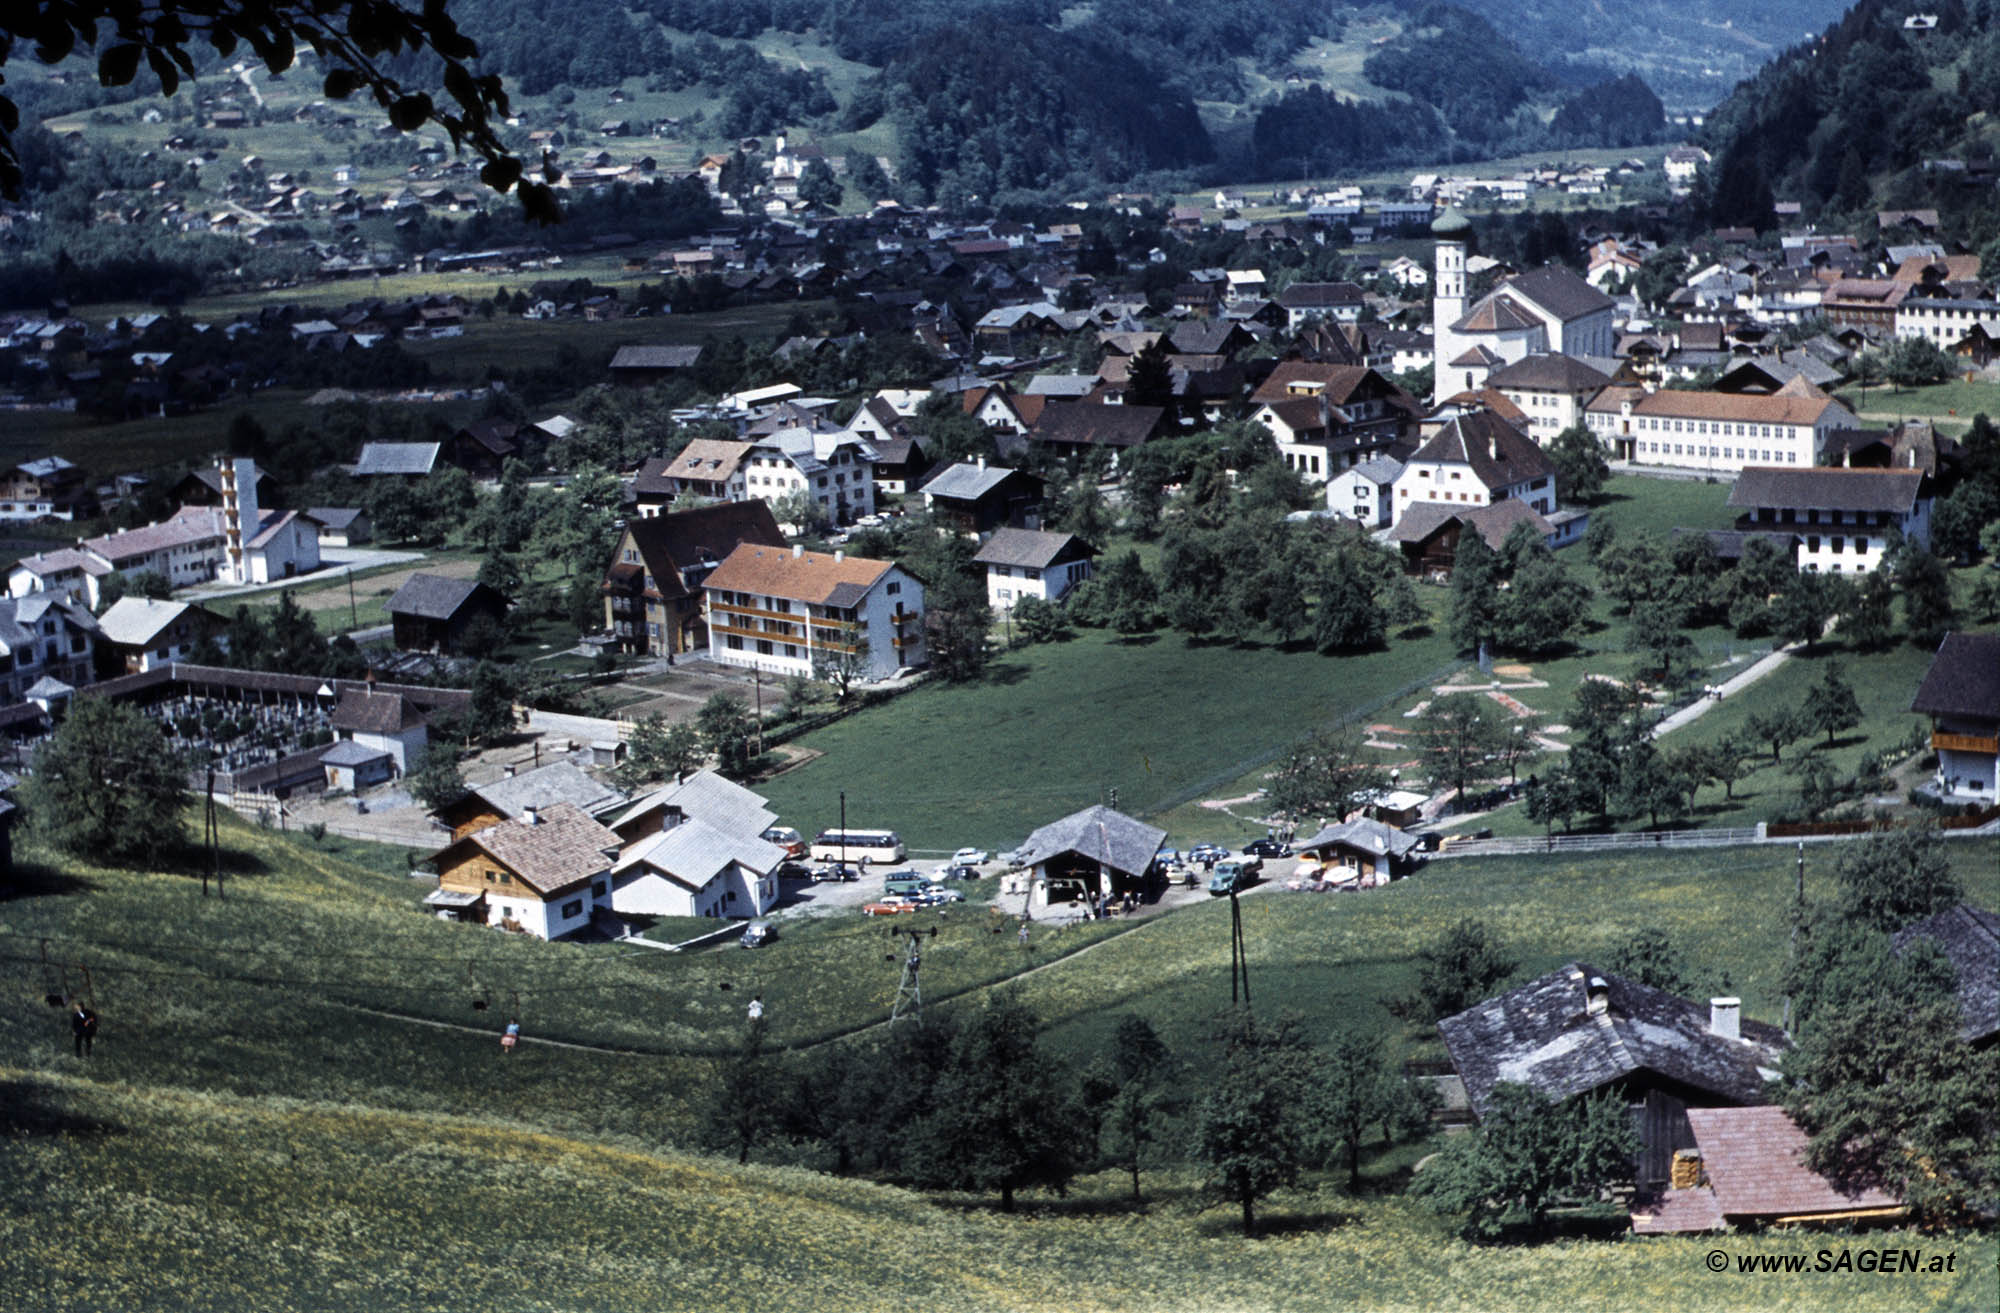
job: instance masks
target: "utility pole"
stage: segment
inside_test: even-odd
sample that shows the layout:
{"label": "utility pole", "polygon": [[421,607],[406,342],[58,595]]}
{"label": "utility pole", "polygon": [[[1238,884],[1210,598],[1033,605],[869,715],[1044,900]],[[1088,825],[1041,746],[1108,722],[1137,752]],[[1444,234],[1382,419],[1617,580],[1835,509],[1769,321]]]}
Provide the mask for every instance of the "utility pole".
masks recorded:
{"label": "utility pole", "polygon": [[846,865],[846,858],[845,843],[847,823],[846,824],[845,794],[843,789],[839,794],[839,863],[844,876]]}
{"label": "utility pole", "polygon": [[1246,1008],[1250,1005],[1250,995],[1246,947],[1242,929],[1237,891],[1232,887],[1230,894],[1232,952],[1231,963],[1232,1005],[1238,1002],[1240,989],[1240,1000]]}
{"label": "utility pole", "polygon": [[346,580],[350,597],[350,630],[358,630],[358,609],[356,605],[352,564],[346,569]]}
{"label": "utility pole", "polygon": [[[903,960],[902,973],[890,1020],[891,1025],[906,1016],[920,1021],[922,1010],[920,979],[921,958],[920,932],[913,928],[903,929],[891,928],[891,937],[907,936],[907,947]],[[934,939],[937,928],[932,927],[929,933]],[[892,953],[890,960],[895,960]]]}
{"label": "utility pole", "polygon": [[[1793,908],[1789,953],[1791,963],[1796,967],[1799,934],[1805,911],[1804,878],[1805,868],[1805,843],[1801,838],[1798,844],[1795,893]],[[1790,1036],[1792,1025],[1792,998],[1788,992],[1783,1003],[1783,1029]]]}
{"label": "utility pole", "polygon": [[203,896],[208,897],[210,878],[215,880],[217,897],[222,896],[217,850],[218,832],[214,791],[215,770],[212,759],[207,768],[206,779],[204,825],[204,841],[207,849],[208,863],[203,876]]}

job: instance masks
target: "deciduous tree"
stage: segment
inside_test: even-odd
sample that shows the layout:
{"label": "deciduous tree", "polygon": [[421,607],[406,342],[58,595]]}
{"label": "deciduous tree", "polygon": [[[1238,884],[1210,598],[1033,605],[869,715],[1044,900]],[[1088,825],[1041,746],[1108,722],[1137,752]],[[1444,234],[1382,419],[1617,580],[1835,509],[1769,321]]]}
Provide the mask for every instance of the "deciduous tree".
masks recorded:
{"label": "deciduous tree", "polygon": [[1223,1050],[1221,1074],[1196,1110],[1192,1148],[1195,1157],[1207,1170],[1207,1188],[1216,1198],[1238,1205],[1244,1234],[1254,1234],[1257,1204],[1276,1190],[1294,1183],[1305,1163],[1313,1130],[1309,1112],[1314,1063],[1311,1049],[1293,1017],[1265,1024],[1244,1008],[1224,1015],[1216,1037]]}
{"label": "deciduous tree", "polygon": [[1640,1144],[1622,1100],[1609,1095],[1581,1096],[1555,1104],[1527,1086],[1503,1083],[1493,1088],[1479,1126],[1470,1133],[1451,1138],[1413,1183],[1413,1192],[1443,1212],[1466,1215],[1471,1232],[1497,1234],[1510,1216],[1518,1216],[1536,1235],[1548,1232],[1550,1210],[1562,1200],[1593,1201],[1605,1187],[1628,1174],[1630,1161]]}
{"label": "deciduous tree", "polygon": [[171,750],[158,724],[131,705],[87,694],[74,699],[53,736],[36,749],[33,771],[23,786],[22,801],[35,829],[58,851],[87,860],[120,863],[153,862],[182,841],[187,762]]}

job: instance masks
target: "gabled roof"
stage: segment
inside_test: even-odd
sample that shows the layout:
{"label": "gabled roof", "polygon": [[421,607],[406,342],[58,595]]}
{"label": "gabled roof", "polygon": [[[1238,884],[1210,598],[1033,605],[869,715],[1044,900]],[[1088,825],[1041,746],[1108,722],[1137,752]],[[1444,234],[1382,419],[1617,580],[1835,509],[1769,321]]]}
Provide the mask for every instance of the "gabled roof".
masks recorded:
{"label": "gabled roof", "polygon": [[1338,281],[1334,282],[1294,282],[1277,295],[1278,303],[1289,310],[1358,306],[1366,300],[1363,289],[1351,282]]}
{"label": "gabled roof", "polygon": [[650,812],[660,810],[675,813],[684,818],[701,820],[721,830],[742,834],[760,834],[778,819],[765,798],[711,770],[702,770],[677,783],[670,784],[636,801],[608,822],[615,829],[621,829]]}
{"label": "gabled roof", "polygon": [[925,483],[920,491],[926,496],[961,501],[977,501],[993,492],[1012,476],[1033,477],[1006,466],[957,462],[945,468]]}
{"label": "gabled roof", "polygon": [[1686,1114],[1701,1156],[1702,1169],[1725,1217],[1797,1217],[1897,1208],[1902,1200],[1877,1186],[1845,1191],[1807,1165],[1808,1137],[1781,1106],[1689,1108]]}
{"label": "gabled roof", "polygon": [[1516,524],[1526,523],[1545,539],[1553,533],[1553,523],[1518,498],[1507,498],[1487,506],[1467,507],[1438,502],[1414,502],[1401,513],[1389,535],[1391,541],[1399,543],[1419,543],[1430,537],[1441,527],[1454,520],[1478,533],[1496,550],[1503,546]]}
{"label": "gabled roof", "polygon": [[1553,467],[1543,450],[1523,433],[1491,410],[1482,408],[1455,415],[1409,459],[1409,464],[1436,463],[1465,465],[1487,489],[1498,489],[1553,475]]}
{"label": "gabled roof", "polygon": [[729,440],[697,438],[693,440],[665,466],[664,473],[678,479],[708,482],[725,482],[734,476],[751,450],[752,443]]}
{"label": "gabled roof", "polygon": [[894,563],[869,559],[744,543],[731,552],[703,583],[705,589],[749,593],[846,608],[854,607],[895,567]]}
{"label": "gabled roof", "polygon": [[1338,844],[1398,859],[1403,858],[1420,846],[1420,838],[1375,819],[1363,817],[1340,824],[1330,825],[1296,845],[1300,851],[1310,850]]}
{"label": "gabled roof", "polygon": [[43,578],[78,569],[86,574],[101,577],[113,573],[113,567],[95,556],[75,548],[62,548],[22,558],[12,567]]}
{"label": "gabled roof", "polygon": [[1068,852],[1083,856],[1111,869],[1131,875],[1141,875],[1148,869],[1167,837],[1165,831],[1098,804],[1036,829],[1024,843],[1028,866]]}
{"label": "gabled roof", "polygon": [[759,833],[725,829],[693,817],[659,833],[638,840],[621,851],[613,870],[621,875],[641,865],[658,872],[689,891],[698,891],[733,862],[757,873],[768,873],[784,860],[786,850],[759,837]]}
{"label": "gabled roof", "polygon": [[98,623],[84,607],[51,593],[35,593],[19,598],[0,597],[0,654],[18,652],[34,646],[40,639],[36,628],[53,613],[68,625],[92,634],[98,631]]}
{"label": "gabled roof", "polygon": [[390,599],[386,609],[393,615],[409,615],[431,620],[446,621],[453,617],[480,593],[488,594],[492,602],[504,609],[506,600],[496,590],[475,580],[453,578],[420,572],[411,575]]}
{"label": "gabled roof", "polygon": [[425,724],[425,717],[415,703],[398,693],[350,692],[343,694],[328,721],[331,728],[352,733],[393,734]]}
{"label": "gabled roof", "polygon": [[699,345],[661,346],[637,346],[629,345],[618,348],[609,365],[610,370],[633,369],[649,370],[690,368],[698,362],[703,348]]}
{"label": "gabled roof", "polygon": [[1508,280],[1504,286],[1562,322],[1570,322],[1613,307],[1616,302],[1564,266],[1550,265],[1518,275]]}
{"label": "gabled roof", "polygon": [[687,511],[629,520],[625,526],[663,599],[687,594],[680,572],[696,566],[718,564],[744,542],[783,549],[787,544],[767,502],[754,498],[745,502],[720,503]]}
{"label": "gabled roof", "polygon": [[1095,446],[1130,447],[1142,444],[1158,430],[1165,413],[1162,407],[1125,405],[1096,405],[1080,403],[1046,407],[1031,429],[1031,437],[1037,442]]}
{"label": "gabled roof", "polygon": [[1979,719],[2000,720],[2000,634],[1953,633],[1946,634],[1911,704],[1911,711],[1935,715],[1967,716]]}
{"label": "gabled roof", "polygon": [[1520,331],[1543,327],[1543,321],[1527,311],[1503,294],[1495,293],[1485,298],[1450,328],[1455,332],[1470,333],[1503,332]]}
{"label": "gabled roof", "polygon": [[1375,456],[1352,467],[1344,473],[1356,476],[1378,485],[1393,484],[1403,471],[1404,463],[1387,456]]}
{"label": "gabled roof", "polygon": [[157,552],[223,538],[224,532],[221,512],[211,507],[185,506],[163,521],[84,540],[81,546],[114,565],[141,561]]}
{"label": "gabled roof", "polygon": [[1389,396],[1396,391],[1393,385],[1367,366],[1299,360],[1288,360],[1279,363],[1251,396],[1252,403],[1277,403],[1307,395],[1323,397],[1331,404],[1341,405],[1358,396]]}
{"label": "gabled roof", "polygon": [[441,443],[413,443],[371,442],[364,445],[350,472],[357,477],[392,475],[416,476],[430,474],[438,458]]}
{"label": "gabled roof", "polygon": [[[1899,955],[1919,939],[1932,941],[1952,963],[1958,975],[1958,996],[1962,1019],[1962,1034],[1967,1043],[1978,1043],[2000,1033],[2000,918],[1983,909],[1962,903],[1898,931],[1892,940]],[[1994,671],[2000,673],[2000,644],[1996,644]],[[1993,704],[1993,709],[2000,713],[2000,701]]]}
{"label": "gabled roof", "polygon": [[1746,466],[1739,473],[1727,501],[1729,506],[1743,508],[1788,508],[1908,514],[1914,508],[1925,477],[1921,470],[1907,469]]}
{"label": "gabled roof", "polygon": [[[1664,389],[1632,397],[1633,414],[1658,417],[1804,426],[1817,425],[1830,408],[1839,407],[1837,401],[1774,394],[1762,395],[1671,389]],[[1609,389],[1587,407],[1593,411],[1618,410],[1622,401],[1632,393],[1623,389]]]}
{"label": "gabled roof", "polygon": [[1072,534],[1014,528],[999,528],[973,558],[979,564],[1045,569],[1058,561],[1088,554],[1090,550]]}
{"label": "gabled roof", "polygon": [[391,755],[386,749],[370,747],[354,740],[343,740],[330,745],[319,758],[323,765],[352,768],[370,764],[377,761],[390,759]]}
{"label": "gabled roof", "polygon": [[[1554,1100],[1590,1091],[1644,1071],[1729,1101],[1748,1104],[1761,1100],[1766,1080],[1774,1075],[1786,1040],[1778,1028],[1747,1020],[1740,1022],[1742,1038],[1733,1040],[1710,1031],[1708,1007],[1581,963],[1574,963],[1437,1023],[1475,1111],[1484,1116],[1493,1088],[1502,1082],[1523,1084]],[[1609,994],[1604,1012],[1589,1011],[1588,983],[1601,978]]]}
{"label": "gabled roof", "polygon": [[625,801],[626,794],[594,778],[567,761],[557,761],[514,776],[479,786],[472,793],[506,817],[518,819],[529,810],[544,811],[558,803],[571,803],[588,815],[597,816]]}
{"label": "gabled roof", "polygon": [[202,611],[190,603],[127,596],[121,598],[99,617],[98,626],[102,637],[107,641],[124,646],[144,647],[150,644],[160,633],[190,610]]}
{"label": "gabled roof", "polygon": [[361,508],[312,507],[303,513],[306,518],[321,526],[338,531],[347,530],[365,513]]}
{"label": "gabled roof", "polygon": [[536,814],[532,824],[525,819],[510,820],[469,833],[433,856],[442,865],[466,847],[477,848],[508,867],[526,886],[545,898],[583,883],[610,869],[618,841],[616,835],[571,803],[560,802]]}
{"label": "gabled roof", "polygon": [[1572,392],[1600,388],[1609,384],[1611,378],[1584,362],[1566,354],[1549,352],[1530,354],[1489,374],[1485,382],[1488,387]]}

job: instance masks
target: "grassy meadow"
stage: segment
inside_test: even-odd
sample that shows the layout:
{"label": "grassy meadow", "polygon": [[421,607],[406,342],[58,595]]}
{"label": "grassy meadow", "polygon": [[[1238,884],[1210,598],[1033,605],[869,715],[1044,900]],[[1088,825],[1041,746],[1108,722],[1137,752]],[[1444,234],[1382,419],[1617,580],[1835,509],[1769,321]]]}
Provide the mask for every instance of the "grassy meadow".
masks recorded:
{"label": "grassy meadow", "polygon": [[[1246,1244],[1188,1169],[1167,1165],[1147,1175],[1148,1208],[1134,1211],[1117,1172],[1083,1178],[1065,1198],[1027,1194],[1022,1214],[1001,1216],[983,1199],[909,1192],[761,1161],[744,1168],[691,1152],[714,1061],[738,1036],[746,994],[761,992],[779,1045],[817,1044],[882,1019],[895,983],[883,928],[854,914],[792,921],[771,948],[668,954],[613,944],[547,945],[428,919],[399,852],[281,836],[229,822],[226,898],[205,900],[192,876],[51,865],[35,850],[0,907],[0,959],[15,1005],[0,1015],[8,1063],[0,1072],[0,1284],[14,1309],[875,1308],[919,1302],[949,1309],[1635,1309],[1669,1307],[1894,1310],[1992,1307],[1993,1241],[1960,1237],[1954,1278],[1838,1277],[1839,1283],[1709,1275],[1700,1265],[1713,1240],[1571,1240],[1518,1249],[1471,1246],[1395,1193],[1423,1146],[1369,1154],[1360,1196],[1314,1178],[1268,1202],[1264,1237]],[[1520,859],[1451,861],[1366,896],[1255,894],[1242,908],[1257,1005],[1298,1010],[1313,1036],[1350,1024],[1386,1031],[1399,1054],[1436,1054],[1436,1040],[1384,1013],[1379,1000],[1414,983],[1413,951],[1461,914],[1488,920],[1529,975],[1597,954],[1638,924],[1664,925],[1707,986],[1741,993],[1749,1016],[1774,1020],[1794,855],[1776,846],[1687,855],[1638,853],[1582,863]],[[1227,909],[1208,904],[1142,921],[1037,931],[1027,951],[964,908],[925,953],[932,1005],[1011,981],[1048,1021],[1047,1043],[1086,1062],[1125,1012],[1144,1014],[1188,1060],[1187,1088],[1205,1086],[1207,1024],[1227,999]],[[45,990],[81,987],[84,965],[103,1028],[93,1058],[78,1063]],[[2000,904],[2000,842],[1978,839],[1950,848],[1975,902]],[[1777,1233],[1719,1241],[1729,1253],[1812,1253],[1840,1238]],[[517,1010],[531,1042],[503,1060],[496,1031]],[[1891,1233],[1864,1243],[1938,1248],[1946,1241]],[[1826,860],[1809,855],[1808,893],[1828,892]],[[44,973],[41,941],[66,974]]]}

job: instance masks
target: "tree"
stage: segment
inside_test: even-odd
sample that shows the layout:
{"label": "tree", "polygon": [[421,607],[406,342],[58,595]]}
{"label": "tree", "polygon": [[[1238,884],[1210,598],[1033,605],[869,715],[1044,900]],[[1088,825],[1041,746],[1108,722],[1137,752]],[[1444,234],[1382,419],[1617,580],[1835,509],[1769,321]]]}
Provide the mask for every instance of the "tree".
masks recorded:
{"label": "tree", "polygon": [[1802,643],[1808,655],[1823,635],[1829,622],[1843,609],[1847,584],[1842,577],[1813,571],[1798,571],[1787,580],[1776,603],[1773,619],[1775,632],[1788,643]]}
{"label": "tree", "polygon": [[694,722],[683,721],[668,725],[659,713],[652,713],[639,721],[627,743],[627,758],[616,773],[620,787],[631,790],[651,781],[671,779],[677,784],[699,768],[706,754],[701,731]]}
{"label": "tree", "polygon": [[714,1147],[734,1150],[738,1164],[748,1163],[751,1149],[771,1133],[775,1119],[776,1092],[762,1052],[767,1023],[761,1014],[751,1020],[738,1051],[724,1062],[711,1092],[705,1117],[705,1137]]}
{"label": "tree", "polygon": [[1169,408],[1174,406],[1173,383],[1168,349],[1164,337],[1159,337],[1130,357],[1125,392],[1125,404]]}
{"label": "tree", "polygon": [[1341,556],[1335,556],[1321,578],[1319,602],[1313,616],[1313,642],[1318,650],[1327,654],[1369,650],[1381,647],[1387,632],[1387,621],[1368,584]]}
{"label": "tree", "polygon": [[[385,111],[389,122],[406,134],[436,123],[458,149],[470,148],[487,161],[478,173],[483,184],[503,194],[513,189],[528,218],[547,224],[560,216],[551,184],[559,175],[549,168],[535,181],[500,139],[497,125],[512,112],[499,76],[474,74],[479,48],[460,32],[444,5],[342,0],[320,6],[284,5],[271,0],[181,0],[165,11],[101,1],[84,0],[76,4],[11,11],[0,22],[0,67],[15,50],[30,51],[40,63],[56,64],[77,50],[96,51],[99,81],[108,87],[132,84],[143,58],[162,95],[170,96],[197,71],[197,39],[225,58],[246,45],[273,74],[292,68],[300,44],[316,52],[326,73],[321,89],[328,99],[341,100],[363,90]],[[15,134],[19,111],[12,100],[0,95],[0,196],[19,198],[25,174]],[[438,60],[445,101],[400,80],[391,70],[409,67],[419,56]]]}
{"label": "tree", "polygon": [[1470,917],[1461,919],[1438,940],[1418,951],[1418,982],[1415,995],[1398,1003],[1399,1011],[1431,1022],[1462,1012],[1490,995],[1494,988],[1515,970],[1518,962],[1499,945],[1485,924]]}
{"label": "tree", "polygon": [[1486,760],[1506,730],[1485,700],[1470,694],[1435,695],[1415,722],[1411,745],[1417,750],[1424,777],[1434,787],[1456,791],[1462,807],[1471,784],[1486,775]]}
{"label": "tree", "polygon": [[1886,570],[1879,569],[1869,573],[1856,588],[1851,603],[1839,619],[1838,632],[1859,650],[1874,650],[1886,647],[1893,637],[1894,619],[1893,607],[1896,591]]}
{"label": "tree", "polygon": [[1743,732],[1750,741],[1770,745],[1774,764],[1782,764],[1781,752],[1784,745],[1793,742],[1809,729],[1799,708],[1774,706],[1768,711],[1751,713],[1744,722]]}
{"label": "tree", "polygon": [[1667,931],[1657,926],[1643,926],[1613,945],[1603,957],[1604,966],[1609,971],[1655,989],[1679,995],[1690,995],[1696,990],[1684,959],[1674,947]]}
{"label": "tree", "polygon": [[932,1093],[932,1110],[911,1129],[913,1168],[918,1180],[936,1188],[1000,1192],[1002,1211],[1013,1212],[1016,1190],[1032,1187],[1063,1188],[1075,1170],[1075,1133],[1080,1114],[1064,1064],[1039,1048],[1039,1019],[1015,993],[1001,991],[960,1024]]}
{"label": "tree", "polygon": [[1704,750],[1702,777],[1724,785],[1726,798],[1733,801],[1733,785],[1746,774],[1751,753],[1746,731],[1746,738],[1729,735],[1710,744]]}
{"label": "tree", "polygon": [[414,800],[431,812],[440,810],[466,794],[466,785],[460,771],[456,752],[443,742],[431,742],[426,744],[409,767],[407,778],[408,791]]}
{"label": "tree", "polygon": [[1676,768],[1676,763],[1660,752],[1650,737],[1641,737],[1626,746],[1620,757],[1616,797],[1619,807],[1627,812],[1647,814],[1651,826],[1658,827],[1663,815],[1671,819],[1684,814],[1695,782]]}
{"label": "tree", "polygon": [[1101,578],[1110,625],[1124,635],[1131,636],[1151,631],[1156,622],[1157,587],[1140,560],[1136,550],[1129,550],[1114,559]]}
{"label": "tree", "polygon": [[1493,550],[1477,530],[1467,529],[1460,534],[1454,558],[1450,615],[1450,634],[1459,649],[1476,652],[1496,634],[1498,608],[1499,562]]}
{"label": "tree", "polygon": [[1256,1202],[1297,1180],[1306,1158],[1311,1128],[1309,1107],[1313,1073],[1313,1055],[1294,1017],[1263,1024],[1245,1008],[1224,1015],[1216,1033],[1223,1050],[1222,1074],[1196,1109],[1192,1148],[1194,1157],[1207,1168],[1207,1188],[1217,1197],[1239,1206],[1244,1234],[1254,1234]]}
{"label": "tree", "polygon": [[1544,825],[1546,833],[1552,837],[1555,826],[1559,824],[1568,832],[1571,820],[1581,805],[1574,779],[1566,768],[1558,766],[1541,775],[1530,779],[1525,802],[1526,812],[1531,820]]}
{"label": "tree", "polygon": [[752,740],[758,729],[752,714],[740,699],[725,693],[716,693],[704,703],[697,716],[695,724],[707,751],[716,758],[718,768],[723,774],[738,778],[747,774],[752,758]]}
{"label": "tree", "polygon": [[516,727],[512,684],[505,671],[492,661],[480,661],[474,669],[470,687],[470,696],[464,720],[464,732],[469,740],[485,744],[493,743],[510,736]]}
{"label": "tree", "polygon": [[1451,1139],[1413,1183],[1413,1192],[1443,1212],[1467,1215],[1470,1231],[1495,1235],[1510,1214],[1519,1214],[1535,1234],[1547,1234],[1550,1210],[1563,1199],[1591,1200],[1629,1172],[1629,1164],[1640,1146],[1623,1101],[1607,1093],[1554,1103],[1526,1086],[1503,1082],[1492,1089],[1478,1128]]}
{"label": "tree", "polygon": [[1313,1114],[1321,1136],[1345,1159],[1350,1193],[1360,1189],[1359,1161],[1362,1142],[1370,1127],[1398,1125],[1400,1109],[1423,1104],[1413,1096],[1405,1081],[1397,1077],[1387,1061],[1381,1035],[1344,1027],[1336,1031],[1320,1054],[1314,1071]]}
{"label": "tree", "polygon": [[1897,388],[1917,387],[1944,381],[1952,377],[1957,368],[1954,360],[1926,336],[1900,337],[1885,354],[1883,368],[1886,375]]}
{"label": "tree", "polygon": [[1648,671],[1664,685],[1677,687],[1689,679],[1699,656],[1695,644],[1682,627],[1676,608],[1665,600],[1637,604],[1633,607],[1629,646],[1648,658]]}
{"label": "tree", "polygon": [[1031,643],[1052,642],[1067,636],[1069,631],[1066,617],[1061,607],[1044,599],[1030,596],[1018,600],[1011,613],[1012,625]]}
{"label": "tree", "polygon": [[1555,471],[1557,502],[1565,504],[1593,504],[1601,495],[1610,473],[1602,442],[1582,423],[1565,428],[1549,444],[1546,453]]}
{"label": "tree", "polygon": [[1529,559],[1515,574],[1498,616],[1499,642],[1504,649],[1537,657],[1573,644],[1587,616],[1592,590],[1570,575],[1561,562],[1546,554]]}
{"label": "tree", "polygon": [[871,201],[885,198],[891,186],[890,180],[875,156],[864,151],[850,151],[845,158],[848,180],[862,197]]}
{"label": "tree", "polygon": [[1128,1168],[1134,1201],[1142,1198],[1140,1182],[1141,1160],[1145,1148],[1157,1139],[1161,1121],[1176,1103],[1171,1078],[1176,1059],[1148,1022],[1138,1015],[1122,1016],[1113,1037],[1108,1068],[1093,1075],[1090,1082],[1092,1101],[1098,1105],[1100,1143]]}
{"label": "tree", "polygon": [[797,182],[797,195],[799,200],[810,207],[838,209],[844,197],[844,189],[835,176],[829,164],[823,159],[813,159],[802,171]]}
{"label": "tree", "polygon": [[1319,730],[1290,747],[1266,785],[1266,800],[1272,811],[1298,825],[1310,824],[1315,818],[1328,817],[1337,823],[1358,806],[1365,795],[1387,782],[1382,769],[1366,758],[1364,736],[1357,727]]}
{"label": "tree", "polygon": [[860,623],[850,621],[841,623],[831,644],[818,646],[813,649],[814,670],[817,677],[832,687],[837,702],[845,704],[851,695],[857,681],[866,675],[869,669],[870,646],[866,631]]}
{"label": "tree", "polygon": [[1839,662],[1829,662],[1823,671],[1821,679],[1808,690],[1801,708],[1805,724],[1812,729],[1825,731],[1828,745],[1832,746],[1838,731],[1853,727],[1861,722],[1862,715],[1858,700]]}
{"label": "tree", "polygon": [[23,786],[23,803],[40,835],[57,851],[89,860],[154,863],[161,853],[181,844],[187,764],[171,750],[157,722],[131,706],[93,695],[75,698],[53,736],[36,750],[33,771]]}
{"label": "tree", "polygon": [[1911,644],[1933,650],[1953,624],[1955,617],[1950,574],[1943,561],[1917,543],[1906,543],[1896,562],[1896,585],[1902,595],[1905,625]]}
{"label": "tree", "polygon": [[1842,846],[1834,864],[1834,878],[1840,889],[1838,904],[1842,916],[1888,933],[1952,907],[1963,898],[1963,890],[1942,842],[1933,830],[1903,829],[1870,835]]}

